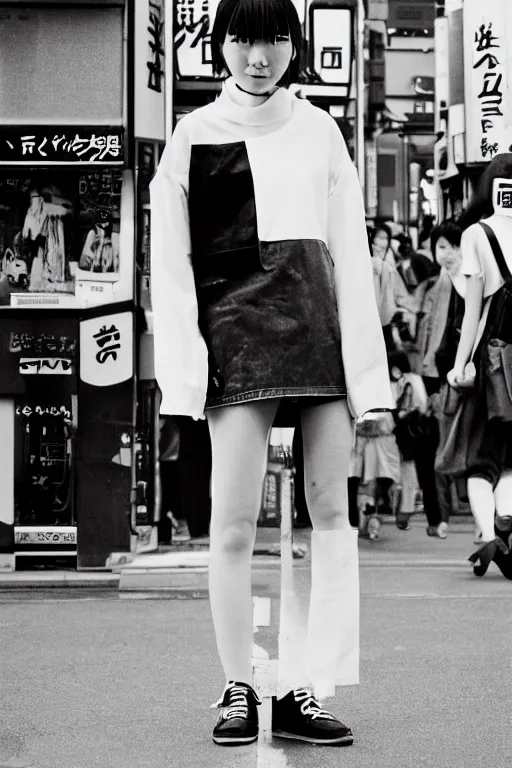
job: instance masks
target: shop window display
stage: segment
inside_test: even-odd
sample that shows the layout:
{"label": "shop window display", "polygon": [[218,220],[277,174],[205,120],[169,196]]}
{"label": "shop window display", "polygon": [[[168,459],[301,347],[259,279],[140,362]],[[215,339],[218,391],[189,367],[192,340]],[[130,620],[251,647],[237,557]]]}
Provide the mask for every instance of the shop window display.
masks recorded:
{"label": "shop window display", "polygon": [[75,294],[75,280],[114,281],[119,279],[119,232],[122,173],[121,169],[103,169],[99,172],[74,170],[58,171],[53,169],[21,172],[4,176],[0,181],[0,300],[3,305],[10,305],[12,293]]}
{"label": "shop window display", "polygon": [[73,481],[71,403],[48,401],[43,402],[29,401],[19,402],[16,409],[15,452],[15,525],[55,526],[73,524]]}

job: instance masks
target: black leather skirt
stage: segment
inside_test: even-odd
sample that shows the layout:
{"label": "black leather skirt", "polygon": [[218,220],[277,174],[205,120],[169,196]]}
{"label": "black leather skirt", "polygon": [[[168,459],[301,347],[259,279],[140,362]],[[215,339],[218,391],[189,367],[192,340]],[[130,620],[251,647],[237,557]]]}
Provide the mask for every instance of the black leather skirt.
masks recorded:
{"label": "black leather skirt", "polygon": [[206,409],[271,398],[284,398],[279,418],[290,424],[301,407],[346,397],[333,262],[325,244],[316,240],[289,240],[261,243],[257,246],[210,255],[194,262],[199,311],[200,327],[209,350],[209,383]]}

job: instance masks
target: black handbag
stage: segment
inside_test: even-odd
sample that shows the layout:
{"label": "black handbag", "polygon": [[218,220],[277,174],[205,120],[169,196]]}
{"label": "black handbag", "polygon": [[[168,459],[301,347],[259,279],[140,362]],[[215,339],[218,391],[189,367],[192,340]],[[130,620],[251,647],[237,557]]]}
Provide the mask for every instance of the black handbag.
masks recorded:
{"label": "black handbag", "polygon": [[512,275],[506,263],[502,250],[494,232],[487,224],[480,222],[489,240],[497,264],[504,282],[503,286],[493,298],[490,311],[491,315],[491,325],[486,335],[485,344],[483,348],[483,363],[485,374],[485,387],[488,415],[489,419],[497,419],[507,422],[512,422]]}
{"label": "black handbag", "polygon": [[[397,411],[396,424],[394,432],[398,447],[403,460],[408,461],[414,460],[418,450],[418,443],[431,437],[434,430],[433,417],[422,413],[418,409],[410,410],[406,407],[407,402],[411,400],[412,396],[412,386],[408,383],[405,387],[403,392],[397,401]],[[400,417],[400,411],[406,410],[404,415]]]}

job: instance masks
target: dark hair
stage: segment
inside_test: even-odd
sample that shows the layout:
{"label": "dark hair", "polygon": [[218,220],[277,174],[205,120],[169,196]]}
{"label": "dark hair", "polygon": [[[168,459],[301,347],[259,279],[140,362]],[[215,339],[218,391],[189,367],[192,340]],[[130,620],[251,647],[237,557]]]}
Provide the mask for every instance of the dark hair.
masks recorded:
{"label": "dark hair", "polygon": [[485,169],[478,183],[477,189],[475,193],[472,197],[466,210],[459,219],[459,223],[463,231],[473,224],[478,222],[483,218],[487,218],[494,213],[493,198],[493,188],[494,180],[500,177],[512,180],[512,153],[503,153],[496,156]]}
{"label": "dark hair", "polygon": [[376,234],[381,231],[387,235],[388,239],[388,243],[390,243],[392,238],[392,233],[390,227],[386,224],[382,222],[376,222],[373,230],[371,234],[371,244],[373,244]]}
{"label": "dark hair", "polygon": [[391,373],[392,368],[395,367],[399,368],[403,373],[410,373],[411,369],[409,361],[407,355],[403,352],[398,351],[394,351],[388,354],[388,362],[389,372]]}
{"label": "dark hair", "polygon": [[440,238],[444,238],[454,247],[460,247],[462,233],[462,229],[456,221],[452,219],[447,219],[432,230],[430,241],[432,255],[435,261],[437,261],[435,256],[436,246]]}
{"label": "dark hair", "polygon": [[220,0],[211,34],[212,66],[214,76],[221,76],[225,70],[229,72],[222,53],[222,49],[227,34],[240,38],[247,38],[252,44],[257,39],[273,42],[280,35],[290,35],[295,57],[291,62],[279,85],[288,85],[299,80],[303,46],[302,29],[296,8],[291,0]]}

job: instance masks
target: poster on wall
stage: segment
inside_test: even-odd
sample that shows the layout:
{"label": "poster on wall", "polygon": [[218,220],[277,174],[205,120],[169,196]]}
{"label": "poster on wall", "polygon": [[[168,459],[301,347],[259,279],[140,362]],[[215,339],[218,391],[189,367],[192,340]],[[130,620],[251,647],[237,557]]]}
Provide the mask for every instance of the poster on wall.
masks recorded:
{"label": "poster on wall", "polygon": [[122,170],[109,168],[100,170],[52,169],[9,171],[0,178],[0,306],[70,306],[74,304],[76,280],[113,281],[119,280],[119,241]]}
{"label": "poster on wall", "polygon": [[465,96],[466,118],[466,161],[471,163],[491,161],[497,154],[509,152],[512,141],[512,96],[510,90],[512,86],[512,56],[510,52],[510,36],[512,32],[512,4],[507,0],[465,0],[463,8],[464,19]]}

